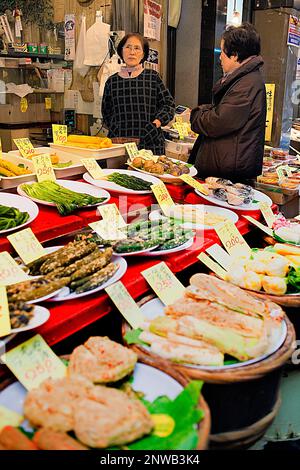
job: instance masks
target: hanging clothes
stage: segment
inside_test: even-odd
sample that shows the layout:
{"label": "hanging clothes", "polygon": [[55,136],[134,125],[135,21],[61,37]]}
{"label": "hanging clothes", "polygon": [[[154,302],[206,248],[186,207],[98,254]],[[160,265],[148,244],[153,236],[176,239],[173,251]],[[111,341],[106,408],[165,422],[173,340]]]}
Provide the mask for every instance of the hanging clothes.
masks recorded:
{"label": "hanging clothes", "polygon": [[91,66],[101,66],[109,53],[108,45],[109,39],[110,29],[110,25],[103,22],[102,19],[102,15],[96,15],[96,21],[88,30],[86,34],[85,51],[85,55],[84,64]]}
{"label": "hanging clothes", "polygon": [[168,26],[172,27],[177,28],[180,20],[182,4],[182,0],[169,0],[169,5],[168,22]]}

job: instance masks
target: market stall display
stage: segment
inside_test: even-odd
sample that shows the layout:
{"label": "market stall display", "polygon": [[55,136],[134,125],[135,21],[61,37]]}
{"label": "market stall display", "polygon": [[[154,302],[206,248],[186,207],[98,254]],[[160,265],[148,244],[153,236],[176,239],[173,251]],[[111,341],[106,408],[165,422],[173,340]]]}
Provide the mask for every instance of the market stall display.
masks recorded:
{"label": "market stall display", "polygon": [[0,235],[6,233],[10,232],[17,229],[20,229],[28,225],[38,216],[39,210],[37,205],[32,201],[20,196],[8,193],[0,193]]}
{"label": "market stall display", "polygon": [[156,176],[163,181],[169,183],[182,183],[182,181],[179,177],[182,175],[186,174],[193,177],[197,174],[197,170],[194,166],[163,156],[158,156],[150,155],[149,157],[144,154],[142,156],[132,157],[127,161],[127,165],[136,170],[140,172],[148,174],[152,174]]}
{"label": "market stall display", "polygon": [[151,186],[153,184],[157,184],[161,181],[154,176],[146,175],[142,175],[136,171],[124,170],[120,169],[114,170],[103,169],[103,178],[95,180],[89,173],[85,173],[83,177],[85,181],[93,185],[107,190],[113,193],[126,194],[147,194],[152,193]]}
{"label": "market stall display", "polygon": [[19,333],[33,329],[38,327],[45,323],[49,319],[50,315],[50,311],[46,308],[38,305],[29,305],[29,303],[15,302],[10,302],[9,306],[11,325],[11,334]]}

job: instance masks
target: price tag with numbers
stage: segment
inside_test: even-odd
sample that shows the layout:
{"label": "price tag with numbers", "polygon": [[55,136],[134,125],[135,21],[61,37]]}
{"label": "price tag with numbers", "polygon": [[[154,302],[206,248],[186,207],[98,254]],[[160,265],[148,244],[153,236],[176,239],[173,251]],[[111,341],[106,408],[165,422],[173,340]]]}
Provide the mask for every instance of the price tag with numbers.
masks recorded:
{"label": "price tag with numbers", "polygon": [[108,224],[106,220],[102,220],[92,223],[88,225],[104,240],[109,240],[116,241],[124,239],[126,239],[126,235],[121,231],[116,228],[115,226],[111,226],[111,224]]}
{"label": "price tag with numbers", "polygon": [[7,237],[10,242],[13,246],[25,264],[27,264],[47,254],[47,252],[38,240],[30,228],[25,229],[10,235]]}
{"label": "price tag with numbers", "polygon": [[92,158],[87,158],[89,159],[81,159],[82,164],[83,164],[92,177],[93,178],[96,180],[100,179],[104,179],[106,178],[101,167],[98,164],[96,160]]}
{"label": "price tag with numbers", "polygon": [[168,191],[164,183],[159,183],[157,184],[151,185],[151,188],[156,198],[158,203],[165,215],[166,215],[165,210],[173,206],[175,206],[175,204]]}
{"label": "price tag with numbers", "polygon": [[0,357],[3,361],[27,390],[30,390],[39,386],[42,382],[48,378],[57,379],[65,377],[67,368],[64,364],[55,354],[45,341],[39,334],[35,336],[19,345]]}
{"label": "price tag with numbers", "polygon": [[52,124],[52,126],[53,140],[54,144],[65,144],[67,141],[67,125],[62,125]]}
{"label": "price tag with numbers", "polygon": [[166,305],[172,304],[174,302],[178,299],[184,295],[185,287],[181,283],[174,275],[165,262],[162,262],[146,270],[141,273],[148,283],[158,296],[161,301]]}
{"label": "price tag with numbers", "polygon": [[125,146],[126,150],[128,154],[131,159],[135,158],[139,153],[138,147],[137,147],[136,143],[132,142],[130,143],[126,143]]}
{"label": "price tag with numbers", "polygon": [[35,154],[35,150],[32,144],[28,138],[21,138],[19,139],[13,139],[14,142],[21,154],[24,158],[29,158],[29,159]]}
{"label": "price tag with numbers", "polygon": [[0,337],[10,334],[11,330],[11,326],[9,310],[6,289],[5,287],[0,285]]}
{"label": "price tag with numbers", "polygon": [[144,321],[144,318],[142,314],[140,309],[125,287],[121,281],[120,281],[106,288],[105,290],[113,302],[119,310],[128,323],[135,329],[139,328]]}
{"label": "price tag with numbers", "polygon": [[43,155],[36,156],[32,158],[32,160],[37,178],[39,182],[46,181],[56,181],[56,179],[52,164],[50,155],[46,154],[41,154]]}
{"label": "price tag with numbers", "polygon": [[185,175],[181,175],[179,178],[192,187],[199,190],[202,193],[206,195],[209,195],[209,191],[207,187],[199,182],[195,179],[189,175],[183,174]]}
{"label": "price tag with numbers", "polygon": [[271,208],[270,204],[261,201],[259,204],[259,207],[267,224],[269,228],[273,228],[272,227],[275,221],[275,216]]}
{"label": "price tag with numbers", "polygon": [[223,224],[218,224],[215,228],[218,235],[229,255],[238,256],[248,254],[251,250],[249,246],[245,240],[242,236],[237,228],[232,221],[228,221]]}
{"label": "price tag with numbers", "polygon": [[227,275],[226,271],[217,263],[215,262],[208,256],[204,253],[201,253],[198,257],[199,260],[204,264],[219,277],[224,280],[226,279],[226,275]]}
{"label": "price tag with numbers", "polygon": [[109,204],[101,206],[100,205],[97,209],[100,214],[107,224],[109,224],[116,229],[121,228],[126,226],[126,223],[123,218],[118,208],[114,202],[113,204]]}
{"label": "price tag with numbers", "polygon": [[0,285],[6,286],[27,280],[30,278],[28,276],[15,261],[8,252],[0,252]]}
{"label": "price tag with numbers", "polygon": [[9,426],[17,427],[20,426],[24,419],[25,418],[21,415],[1,405],[0,406],[0,432],[4,427]]}

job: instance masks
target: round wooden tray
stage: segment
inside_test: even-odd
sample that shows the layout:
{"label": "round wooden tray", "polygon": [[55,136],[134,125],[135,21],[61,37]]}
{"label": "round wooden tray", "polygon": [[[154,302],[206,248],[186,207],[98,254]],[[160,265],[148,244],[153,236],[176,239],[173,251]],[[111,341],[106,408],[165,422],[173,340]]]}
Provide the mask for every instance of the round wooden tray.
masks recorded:
{"label": "round wooden tray", "polygon": [[[296,347],[296,335],[293,325],[285,314],[285,320],[287,328],[287,335],[285,341],[279,349],[265,359],[259,362],[237,368],[209,370],[183,366],[185,365],[177,365],[168,360],[164,360],[165,366],[173,367],[191,379],[202,380],[209,383],[224,384],[240,382],[258,379],[278,368],[284,365],[292,355]],[[153,365],[162,361],[162,358],[156,354],[148,351],[138,344],[128,346],[138,354],[139,360],[144,361],[149,359],[153,360]],[[122,336],[124,337],[130,326],[124,321],[122,325]],[[151,295],[142,299],[138,304],[141,306],[150,300],[155,296]]]}

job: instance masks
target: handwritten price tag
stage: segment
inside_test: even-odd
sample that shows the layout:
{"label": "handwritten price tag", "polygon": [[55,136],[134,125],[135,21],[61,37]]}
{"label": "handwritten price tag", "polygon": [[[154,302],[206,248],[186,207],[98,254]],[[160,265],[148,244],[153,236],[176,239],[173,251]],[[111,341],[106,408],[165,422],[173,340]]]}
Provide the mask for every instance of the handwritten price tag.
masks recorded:
{"label": "handwritten price tag", "polygon": [[231,220],[221,225],[216,225],[215,229],[219,237],[227,251],[231,255],[237,256],[247,254],[251,251],[249,246],[236,227]]}
{"label": "handwritten price tag", "polygon": [[254,225],[255,225],[263,231],[270,236],[273,236],[273,230],[270,228],[264,225],[250,216],[244,216],[246,219]]}
{"label": "handwritten price tag", "polygon": [[138,156],[139,152],[137,145],[133,142],[134,143],[126,143],[125,146],[127,152],[130,158],[133,159],[137,156]]}
{"label": "handwritten price tag", "polygon": [[131,327],[135,329],[139,328],[144,321],[144,318],[142,314],[140,309],[134,300],[130,295],[125,287],[120,281],[106,288],[105,290],[113,302],[119,310]]}
{"label": "handwritten price tag", "polygon": [[24,419],[25,418],[21,415],[0,405],[0,431],[6,426],[11,426],[16,427],[20,426],[20,425]]}
{"label": "handwritten price tag", "polygon": [[6,291],[6,289],[4,286],[0,286],[0,337],[8,335],[11,331],[11,327],[9,311],[8,302]]}
{"label": "handwritten price tag", "polygon": [[111,224],[111,226],[117,228],[115,229],[121,228],[126,226],[126,224],[118,208],[115,203],[111,204],[108,204],[97,208],[98,211],[107,224]]}
{"label": "handwritten price tag", "polygon": [[146,280],[164,304],[167,305],[171,304],[183,296],[185,288],[175,276],[165,263],[162,262],[146,270],[141,273]]}
{"label": "handwritten price tag", "polygon": [[217,276],[224,280],[226,279],[226,275],[227,275],[226,271],[218,264],[215,262],[208,256],[204,253],[201,253],[198,257],[199,260],[209,268],[209,269],[217,274]]}
{"label": "handwritten price tag", "polygon": [[267,224],[269,228],[272,228],[273,224],[275,221],[275,216],[272,210],[270,205],[266,202],[260,202],[259,205],[259,207]]}
{"label": "handwritten price tag", "polygon": [[109,240],[116,241],[124,239],[126,239],[126,235],[115,227],[108,224],[106,220],[103,220],[92,223],[88,225],[104,240]]}
{"label": "handwritten price tag", "polygon": [[33,163],[36,175],[39,182],[46,181],[56,181],[55,173],[54,172],[51,161],[51,157],[47,154],[43,154],[43,155],[36,156],[32,158]]}
{"label": "handwritten price tag", "polygon": [[52,106],[52,101],[51,97],[46,97],[45,100],[45,109],[47,110],[51,110]]}
{"label": "handwritten price tag", "polygon": [[167,215],[168,214],[164,211],[167,209],[173,206],[175,206],[175,204],[170,195],[164,183],[160,183],[152,185],[151,184],[151,188],[156,198],[158,203],[165,215]]}
{"label": "handwritten price tag", "polygon": [[189,175],[184,174],[186,175],[181,175],[179,178],[192,187],[199,190],[202,193],[206,195],[210,194],[209,193],[209,191],[206,186],[202,184],[195,179]]}
{"label": "handwritten price tag", "polygon": [[67,127],[66,125],[62,125],[52,124],[52,126],[53,140],[54,144],[65,144],[67,141]]}
{"label": "handwritten price tag", "polygon": [[38,240],[30,228],[28,228],[7,236],[8,239],[15,249],[25,264],[27,264],[47,254],[47,252]]}
{"label": "handwritten price tag", "polygon": [[228,271],[229,270],[232,263],[231,257],[228,254],[224,249],[217,244],[214,244],[214,245],[207,249],[206,252],[220,264],[224,269]]}
{"label": "handwritten price tag", "polygon": [[19,139],[13,139],[14,142],[21,154],[24,158],[30,158],[34,155],[35,151],[35,150],[32,144],[28,138],[21,138]]}
{"label": "handwritten price tag", "polygon": [[92,177],[93,178],[96,180],[99,179],[105,179],[105,177],[104,173],[102,169],[98,164],[96,160],[92,158],[87,158],[89,159],[81,159],[82,164],[83,164]]}
{"label": "handwritten price tag", "polygon": [[48,378],[56,379],[63,378],[66,374],[66,367],[60,359],[55,354],[40,335],[37,335],[16,347],[0,357],[27,390],[30,390],[39,386],[42,382]]}
{"label": "handwritten price tag", "polygon": [[9,285],[24,281],[29,279],[29,277],[14,260],[8,252],[2,252],[0,255],[0,285],[6,286]]}

